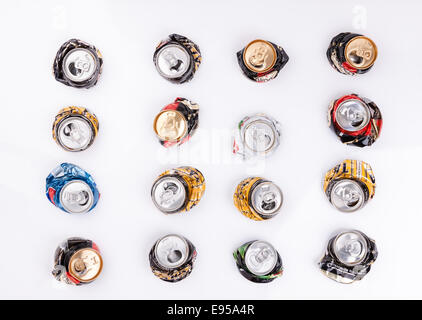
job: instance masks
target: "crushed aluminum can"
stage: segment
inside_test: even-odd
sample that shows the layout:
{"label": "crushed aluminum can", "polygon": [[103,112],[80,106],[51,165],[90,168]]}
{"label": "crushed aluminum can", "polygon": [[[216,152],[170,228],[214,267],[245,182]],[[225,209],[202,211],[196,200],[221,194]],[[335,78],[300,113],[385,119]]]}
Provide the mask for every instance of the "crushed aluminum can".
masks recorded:
{"label": "crushed aluminum can", "polygon": [[251,116],[247,116],[240,121],[235,132],[233,144],[233,153],[239,155],[244,159],[249,159],[255,157],[263,157],[271,155],[276,150],[279,145],[281,136],[279,123],[271,117],[264,114],[259,113]]}
{"label": "crushed aluminum can", "polygon": [[233,254],[238,269],[242,276],[253,282],[260,283],[268,283],[281,276],[283,272],[283,267],[281,258],[279,254],[269,242],[255,240],[257,241],[251,241],[244,244],[234,251]]}
{"label": "crushed aluminum can", "polygon": [[337,165],[326,173],[323,185],[323,189],[328,199],[334,207],[343,212],[353,212],[363,207],[368,201],[374,197],[376,185],[375,182],[375,178],[371,166],[367,163],[357,160],[344,160],[343,162]]}
{"label": "crushed aluminum can", "polygon": [[83,41],[76,39],[71,39],[62,45],[56,55],[53,65],[53,72],[56,80],[68,86],[79,88],[90,88],[96,84],[101,73],[103,61],[100,51],[93,46]]}
{"label": "crushed aluminum can", "polygon": [[258,39],[251,42],[244,48],[237,53],[237,60],[242,71],[246,77],[256,82],[266,82],[277,77],[280,71],[285,65],[288,62],[289,58],[287,54],[282,47],[268,41]]}
{"label": "crushed aluminum can", "polygon": [[99,127],[99,123],[96,116],[85,108],[72,106],[61,109],[56,116],[53,124],[52,131],[53,138],[59,146],[68,151],[76,152],[77,151],[82,151],[91,146],[98,133]]}
{"label": "crushed aluminum can", "polygon": [[319,263],[319,266],[321,270],[328,278],[344,284],[349,284],[362,279],[370,270],[372,265],[377,258],[378,254],[377,248],[374,240],[371,239],[362,232],[355,230],[350,230],[338,234],[329,240],[325,254]]}
{"label": "crushed aluminum can", "polygon": [[362,35],[348,32],[338,34],[332,39],[327,50],[327,57],[332,67],[339,72],[346,75],[350,75],[363,74],[369,71],[372,67],[377,57],[378,51],[374,42],[370,39]]}
{"label": "crushed aluminum can", "polygon": [[165,147],[169,147],[183,144],[189,140],[197,129],[199,122],[199,105],[184,98],[176,98],[174,102],[168,105],[161,110],[159,114],[155,117],[153,127],[160,143]]}
{"label": "crushed aluminum can", "polygon": [[154,275],[163,281],[172,282],[177,282],[185,278],[191,274],[197,255],[196,247],[187,239],[180,235],[170,234],[156,241],[149,253],[149,260],[151,269]]}
{"label": "crushed aluminum can", "polygon": [[361,97],[356,94],[350,94],[342,97],[331,102],[328,111],[328,125],[331,128],[344,144],[352,145],[360,147],[370,146],[376,141],[380,134],[383,122],[381,112],[375,103],[367,98]]}
{"label": "crushed aluminum can", "polygon": [[181,84],[190,81],[201,64],[202,58],[199,47],[191,40],[183,36],[176,34],[171,34],[168,38],[160,42],[156,48],[153,57],[153,61],[159,74],[164,78],[171,82]]}
{"label": "crushed aluminum can", "polygon": [[278,214],[283,202],[283,195],[279,187],[272,182],[259,177],[251,177],[241,181],[236,188],[233,198],[235,207],[245,216],[253,220],[260,221],[270,219],[274,217]]}
{"label": "crushed aluminum can", "polygon": [[205,179],[202,173],[198,169],[191,167],[178,167],[178,168],[167,170],[160,175],[153,184],[151,191],[151,196],[154,204],[162,213],[171,214],[182,212],[187,212],[197,205],[205,192]]}
{"label": "crushed aluminum can", "polygon": [[101,273],[103,265],[103,261],[98,246],[93,241],[86,239],[74,237],[66,240],[57,247],[54,257],[54,267],[52,273],[56,280],[71,285],[81,285],[89,283],[95,280]]}
{"label": "crushed aluminum can", "polygon": [[96,206],[100,196],[97,186],[91,175],[84,170],[77,166],[69,163],[63,163],[57,167],[46,177],[46,196],[51,203],[62,210],[68,213],[85,213],[91,211]]}

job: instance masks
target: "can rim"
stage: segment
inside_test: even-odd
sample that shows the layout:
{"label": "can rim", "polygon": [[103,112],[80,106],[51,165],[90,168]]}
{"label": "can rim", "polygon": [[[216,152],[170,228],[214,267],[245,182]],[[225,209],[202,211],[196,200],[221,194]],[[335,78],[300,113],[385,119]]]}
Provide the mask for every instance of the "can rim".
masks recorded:
{"label": "can rim", "polygon": [[[99,251],[94,249],[95,248],[82,248],[80,249],[79,249],[74,252],[69,260],[68,267],[69,272],[71,276],[75,278],[79,281],[85,283],[91,282],[95,280],[101,273],[103,266],[103,260],[101,255]],[[77,253],[81,252],[82,251],[91,251],[95,253],[98,257],[100,261],[100,266],[97,273],[96,272],[95,276],[89,279],[84,279],[80,278],[77,274],[73,272],[72,268],[70,267]]]}
{"label": "can rim", "polygon": [[[273,68],[277,60],[277,52],[272,44],[268,41],[260,39],[256,39],[247,44],[248,45],[244,48],[242,58],[243,62],[248,69],[254,72],[258,73],[262,73],[266,72],[272,68]],[[270,66],[263,70],[258,70],[250,65],[246,60],[246,53],[249,47],[256,42],[263,42],[267,44],[271,49],[273,53],[274,57],[274,58]]]}
{"label": "can rim", "polygon": [[[348,41],[345,47],[344,52],[345,53],[344,55],[346,60],[352,67],[357,69],[360,70],[364,70],[369,68],[372,67],[376,60],[378,55],[378,50],[376,45],[374,41],[371,39],[365,36],[361,35],[354,37]],[[348,57],[347,52],[350,44],[357,39],[364,39],[371,43],[374,49],[374,55],[372,60],[370,64],[366,66],[362,67],[356,66]]]}
{"label": "can rim", "polygon": [[[156,116],[153,123],[153,128],[156,135],[160,140],[164,141],[175,142],[179,141],[184,137],[186,136],[188,129],[188,124],[187,120],[184,115],[180,111],[176,110],[161,110]],[[176,138],[172,139],[167,139],[159,134],[157,128],[157,122],[160,117],[165,113],[167,113],[168,112],[173,112],[178,114],[183,120],[184,124],[185,124],[183,134],[182,134]]]}

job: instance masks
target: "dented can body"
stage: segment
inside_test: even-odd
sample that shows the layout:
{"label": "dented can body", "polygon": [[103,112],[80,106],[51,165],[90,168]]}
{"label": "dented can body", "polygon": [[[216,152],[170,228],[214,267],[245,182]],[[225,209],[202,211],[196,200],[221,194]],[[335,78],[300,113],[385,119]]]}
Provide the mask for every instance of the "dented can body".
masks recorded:
{"label": "dented can body", "polygon": [[371,146],[378,138],[381,131],[383,122],[381,112],[374,102],[367,98],[361,97],[356,94],[342,96],[342,97],[331,102],[328,111],[328,123],[330,127],[340,139],[343,143],[360,147]]}
{"label": "dented can body", "polygon": [[346,75],[350,75],[363,74],[369,71],[372,67],[377,57],[378,52],[375,43],[370,39],[362,35],[348,32],[338,34],[332,39],[327,50],[327,57],[332,67],[339,72]]}
{"label": "dented can body", "polygon": [[173,234],[169,234],[156,241],[149,253],[149,258],[150,266],[154,275],[164,281],[171,282],[177,282],[185,278],[190,275],[193,269],[193,265],[197,256],[197,252],[195,247],[189,240],[182,236]]}
{"label": "dented can body", "polygon": [[189,140],[197,129],[199,122],[199,105],[184,98],[176,98],[174,102],[168,105],[161,110],[159,114],[155,117],[153,127],[157,137],[158,137],[160,143],[165,147],[169,147],[183,144]]}
{"label": "dented can body", "polygon": [[85,213],[91,211],[96,206],[100,196],[97,186],[91,175],[81,168],[75,165],[68,163],[62,163],[51,172],[46,179],[46,195],[49,201],[57,207],[68,213]]}
{"label": "dented can body", "polygon": [[278,147],[280,143],[280,138],[281,136],[279,123],[273,118],[264,114],[259,113],[251,116],[247,116],[242,119],[235,130],[233,145],[233,153],[239,155],[246,160],[255,157],[265,157],[271,155]]}
{"label": "dented can body", "polygon": [[268,41],[258,39],[251,42],[244,48],[237,53],[237,60],[242,71],[246,77],[256,82],[265,82],[275,78],[283,67],[288,62],[289,58],[287,54],[282,47]]}
{"label": "dented can body", "polygon": [[190,81],[201,64],[202,58],[199,47],[191,40],[183,36],[176,34],[171,34],[168,38],[160,42],[155,51],[153,57],[153,61],[159,74],[164,78],[171,82],[181,84]]}
{"label": "dented can body", "polygon": [[377,248],[374,240],[371,239],[362,232],[355,230],[349,230],[338,234],[329,240],[325,254],[319,263],[319,266],[321,270],[327,277],[341,283],[348,284],[362,279],[370,270],[372,265],[377,258],[378,254]]}
{"label": "dented can body", "polygon": [[152,187],[151,192],[152,199],[157,208],[163,213],[170,214],[189,211],[198,204],[205,191],[205,179],[202,173],[198,169],[191,167],[178,167],[164,172],[157,178]]}
{"label": "dented can body", "polygon": [[96,84],[101,73],[103,61],[101,53],[96,47],[78,39],[71,39],[62,45],[56,55],[53,65],[53,72],[56,80],[68,86],[79,88],[90,88]]}
{"label": "dented can body", "polygon": [[67,284],[76,285],[81,285],[89,283],[95,280],[101,273],[103,265],[103,260],[99,248],[93,241],[86,239],[75,237],[66,240],[57,247],[54,257],[54,267],[52,273],[57,280]]}
{"label": "dented can body", "polygon": [[337,165],[326,173],[324,180],[323,189],[327,197],[334,207],[343,212],[353,212],[363,207],[367,202],[374,197],[376,187],[374,174],[370,165],[362,161],[348,159]]}
{"label": "dented can body", "polygon": [[260,283],[267,283],[272,281],[276,278],[281,276],[283,272],[283,267],[281,258],[279,254],[270,243],[264,241],[256,240],[254,241],[250,241],[244,244],[234,251],[233,254],[239,272],[247,279],[253,282]]}
{"label": "dented can body", "polygon": [[279,187],[271,181],[258,177],[251,177],[241,181],[236,188],[233,198],[235,207],[245,216],[253,220],[260,221],[272,218],[278,214],[283,202],[283,195]]}
{"label": "dented can body", "polygon": [[99,123],[97,118],[95,115],[85,108],[72,106],[61,109],[56,116],[53,124],[52,131],[53,138],[59,146],[68,151],[83,151],[92,145],[98,133],[99,127]]}

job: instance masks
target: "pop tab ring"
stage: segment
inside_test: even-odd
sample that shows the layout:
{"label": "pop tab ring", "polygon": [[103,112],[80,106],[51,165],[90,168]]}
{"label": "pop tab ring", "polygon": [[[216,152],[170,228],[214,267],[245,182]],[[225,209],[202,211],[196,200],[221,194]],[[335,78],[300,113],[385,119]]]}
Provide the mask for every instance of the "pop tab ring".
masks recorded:
{"label": "pop tab ring", "polygon": [[344,232],[337,235],[333,243],[333,249],[334,253],[341,263],[349,266],[353,266],[358,264],[363,261],[366,256],[368,251],[367,242],[360,232],[356,231],[347,231],[349,232]]}
{"label": "pop tab ring", "polygon": [[168,235],[157,241],[155,248],[155,256],[158,262],[163,268],[168,269],[173,269],[179,267],[184,264],[187,260],[189,255],[189,247],[187,241],[183,237],[176,235]]}
{"label": "pop tab ring", "polygon": [[255,241],[247,248],[245,256],[245,263],[249,271],[257,276],[261,276],[269,274],[274,268],[277,262],[278,256],[276,251],[272,245],[267,242],[263,241]]}
{"label": "pop tab ring", "polygon": [[330,196],[331,203],[339,210],[343,212],[353,212],[357,210],[363,206],[365,201],[364,191],[360,185],[356,181],[349,179],[342,179],[337,181],[333,187]]}
{"label": "pop tab ring", "polygon": [[186,200],[187,195],[186,190],[184,185],[178,178],[165,176],[161,178],[153,184],[152,194],[152,198],[154,203],[161,212],[170,213],[178,210],[182,208]]}

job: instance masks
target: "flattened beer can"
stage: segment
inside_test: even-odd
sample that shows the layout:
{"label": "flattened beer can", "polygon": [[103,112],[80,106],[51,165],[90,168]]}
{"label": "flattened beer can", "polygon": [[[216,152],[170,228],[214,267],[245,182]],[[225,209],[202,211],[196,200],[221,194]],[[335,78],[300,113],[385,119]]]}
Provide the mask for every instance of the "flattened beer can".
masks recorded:
{"label": "flattened beer can", "polygon": [[235,131],[233,146],[233,153],[242,156],[245,160],[256,156],[263,157],[270,155],[276,150],[279,145],[281,136],[279,123],[273,118],[267,115],[259,113],[251,116],[247,116],[240,121]]}
{"label": "flattened beer can", "polygon": [[258,39],[251,42],[244,48],[237,53],[237,57],[240,68],[246,77],[256,82],[265,82],[275,78],[279,73],[280,71],[289,60],[288,56],[282,47],[268,41]]}
{"label": "flattened beer can", "polygon": [[258,177],[252,177],[245,179],[238,184],[233,197],[235,207],[244,215],[249,218],[258,221],[266,220],[272,218],[278,214],[283,202],[283,195],[279,187],[271,181]]}
{"label": "flattened beer can", "polygon": [[164,172],[157,178],[152,187],[151,192],[152,199],[156,207],[163,213],[170,214],[189,211],[198,204],[205,191],[205,180],[203,175],[198,169],[191,167],[179,167],[177,168],[168,170]]}
{"label": "flattened beer can", "polygon": [[156,241],[149,254],[149,261],[153,274],[162,280],[169,282],[177,282],[185,278],[191,274],[197,254],[195,246],[187,239],[180,235],[170,234]]}
{"label": "flattened beer can", "polygon": [[156,48],[153,57],[153,61],[159,74],[164,78],[171,82],[181,84],[190,81],[201,64],[202,58],[199,47],[191,40],[183,36],[176,34],[172,34],[166,39],[161,41]]}
{"label": "flattened beer can", "polygon": [[377,48],[374,42],[370,39],[362,35],[348,32],[340,33],[331,40],[327,53],[327,57],[332,67],[339,72],[346,75],[353,75],[366,73],[371,69],[377,57]]}
{"label": "flattened beer can", "polygon": [[341,283],[348,284],[361,279],[370,271],[372,265],[377,258],[378,254],[377,248],[374,240],[371,239],[362,232],[355,230],[351,230],[349,231],[341,232],[329,240],[325,254],[319,263],[319,266],[322,272],[329,278]]}
{"label": "flattened beer can", "polygon": [[96,84],[101,73],[103,61],[100,51],[93,46],[83,41],[76,39],[71,39],[62,45],[56,55],[53,66],[53,72],[56,80],[66,85],[77,88],[90,88]]}
{"label": "flattened beer can", "polygon": [[86,239],[74,237],[66,240],[57,247],[54,257],[54,267],[52,273],[57,280],[67,284],[76,285],[81,285],[89,283],[95,280],[101,273],[103,265],[103,261],[98,246],[93,241]]}
{"label": "flattened beer can", "polygon": [[260,283],[267,283],[272,281],[276,278],[281,276],[283,272],[283,267],[281,258],[279,254],[270,243],[263,241],[257,240],[255,241],[251,241],[244,244],[234,251],[233,255],[239,272],[247,279],[253,282]]}
{"label": "flattened beer can", "polygon": [[337,165],[326,173],[324,180],[323,189],[328,199],[334,207],[343,212],[353,212],[363,207],[368,201],[374,197],[376,185],[375,182],[375,178],[371,166],[367,163],[357,160],[344,160],[343,162]]}
{"label": "flattened beer can", "polygon": [[46,179],[46,195],[49,201],[57,207],[68,213],[85,213],[91,211],[96,205],[99,199],[100,194],[94,181],[91,175],[79,167],[69,163],[62,163],[51,172]]}
{"label": "flattened beer can", "polygon": [[380,134],[383,122],[381,112],[374,102],[366,98],[354,94],[350,94],[333,101],[329,106],[328,115],[328,124],[343,143],[360,147],[371,146],[376,140]]}
{"label": "flattened beer can", "polygon": [[153,126],[155,132],[161,144],[165,147],[169,147],[182,144],[189,140],[194,133],[198,126],[199,120],[199,105],[184,98],[176,98],[176,100],[172,103],[163,108],[155,118]]}
{"label": "flattened beer can", "polygon": [[99,123],[97,117],[86,109],[79,107],[72,106],[61,109],[56,116],[53,124],[52,131],[53,138],[59,146],[68,151],[83,151],[92,145],[99,129]]}

